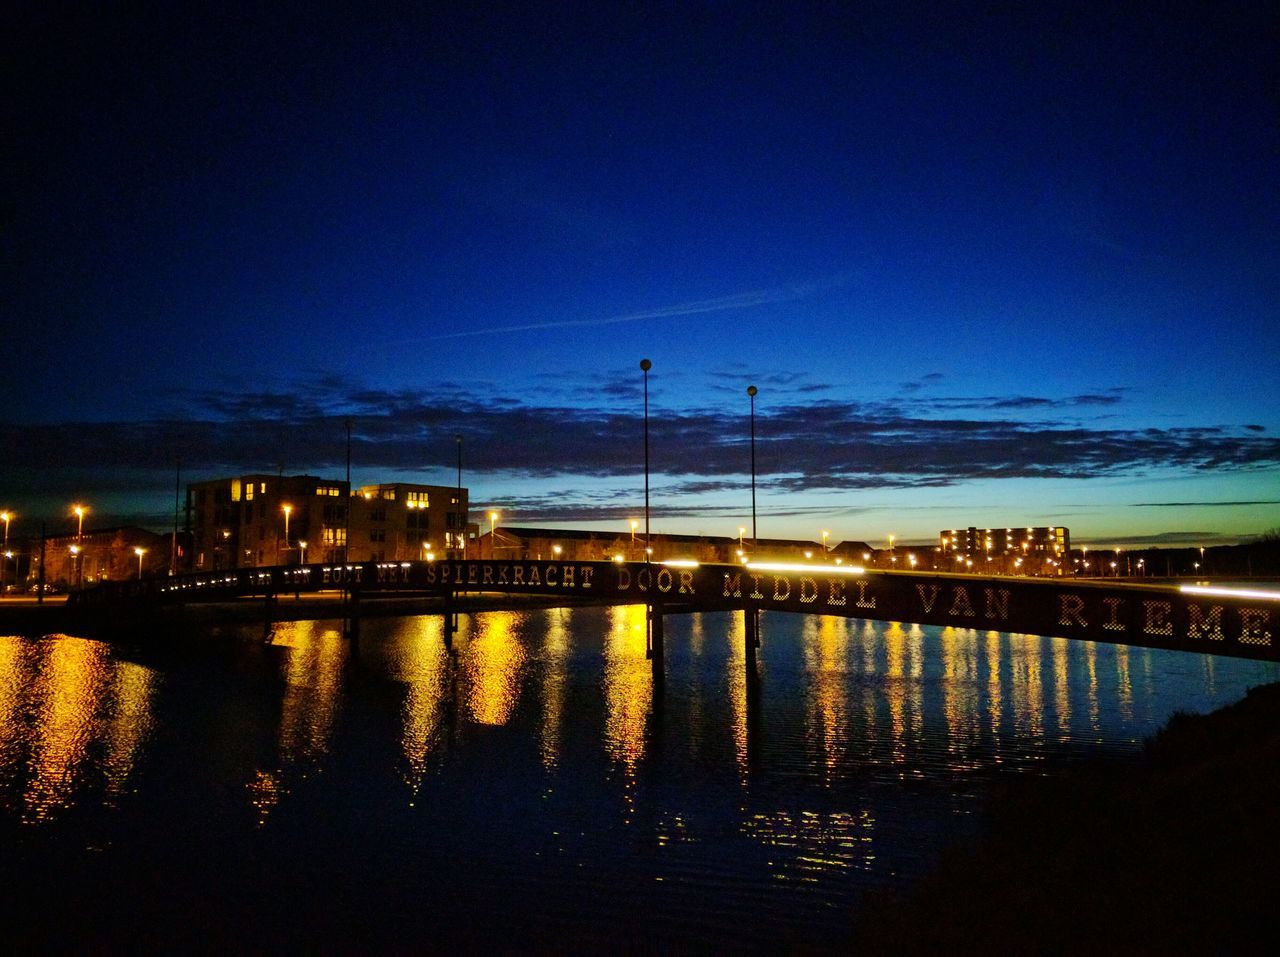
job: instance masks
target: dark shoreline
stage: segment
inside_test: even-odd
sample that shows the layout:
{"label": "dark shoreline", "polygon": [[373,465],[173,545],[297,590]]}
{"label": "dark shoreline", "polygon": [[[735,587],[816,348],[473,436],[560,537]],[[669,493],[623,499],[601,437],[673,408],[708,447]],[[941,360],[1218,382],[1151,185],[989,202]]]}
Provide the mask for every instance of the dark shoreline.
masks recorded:
{"label": "dark shoreline", "polygon": [[1206,715],[1178,713],[1147,743],[1138,761],[1119,765],[1090,762],[1058,778],[1012,781],[993,797],[980,837],[946,852],[934,872],[904,891],[877,893],[868,898],[849,942],[851,950],[873,953],[1061,953],[1104,952],[1171,953],[1273,952],[1279,938],[1273,875],[1280,834],[1280,683],[1253,688],[1243,700]]}

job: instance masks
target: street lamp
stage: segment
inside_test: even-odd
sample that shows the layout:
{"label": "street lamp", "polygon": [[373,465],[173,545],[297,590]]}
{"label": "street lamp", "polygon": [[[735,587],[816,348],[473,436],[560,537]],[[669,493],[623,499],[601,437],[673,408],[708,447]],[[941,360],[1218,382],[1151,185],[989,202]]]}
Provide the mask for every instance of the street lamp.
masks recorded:
{"label": "street lamp", "polygon": [[555,556],[556,560],[559,560],[562,551],[562,547],[558,544],[552,545],[552,550]]}
{"label": "street lamp", "polygon": [[498,511],[491,511],[487,514],[491,525],[491,538],[490,542],[491,548],[491,559],[496,558],[496,522],[499,516]]}
{"label": "street lamp", "polygon": [[82,537],[83,521],[83,517],[88,511],[88,507],[78,504],[73,506],[72,511],[76,516],[78,521],[77,537],[78,544]]}
{"label": "street lamp", "polygon": [[747,389],[747,393],[750,399],[750,453],[752,512],[753,550],[758,550],[758,539],[756,497],[756,468],[755,445],[754,410],[754,401],[758,391],[754,385],[750,385]]}
{"label": "street lamp", "polygon": [[649,359],[645,358],[640,361],[640,365],[643,375],[644,390],[643,397],[644,480],[645,502],[645,525],[646,563],[648,563],[651,550],[650,507],[649,488],[649,440],[648,417],[648,374],[653,365]]}
{"label": "street lamp", "polygon": [[138,559],[138,579],[141,580],[143,568],[143,556],[147,549],[140,547],[135,547],[133,550]]}
{"label": "street lamp", "polygon": [[824,558],[828,553],[828,540],[830,533],[828,530],[822,530],[821,534]]}
{"label": "street lamp", "polygon": [[307,542],[306,540],[300,540],[299,544],[301,556],[300,563],[304,565],[306,564],[305,560],[306,556]]}
{"label": "street lamp", "polygon": [[10,523],[14,515],[7,510],[0,513],[0,519],[2,519],[4,523],[4,547],[8,548],[9,530]]}
{"label": "street lamp", "polygon": [[892,555],[895,539],[895,535],[889,533],[888,538],[889,553]]}
{"label": "street lamp", "polygon": [[[292,507],[290,504],[283,504],[282,509],[284,516],[284,536],[286,556],[289,549],[289,523]],[[277,555],[277,560],[280,558]]]}
{"label": "street lamp", "polygon": [[73,559],[73,574],[76,580],[77,587],[81,584],[83,579],[82,572],[82,563],[79,557],[81,553],[81,547],[78,545],[71,545],[69,549]]}
{"label": "street lamp", "polygon": [[635,520],[630,520],[631,544],[633,550],[635,545],[635,534],[639,523]]}

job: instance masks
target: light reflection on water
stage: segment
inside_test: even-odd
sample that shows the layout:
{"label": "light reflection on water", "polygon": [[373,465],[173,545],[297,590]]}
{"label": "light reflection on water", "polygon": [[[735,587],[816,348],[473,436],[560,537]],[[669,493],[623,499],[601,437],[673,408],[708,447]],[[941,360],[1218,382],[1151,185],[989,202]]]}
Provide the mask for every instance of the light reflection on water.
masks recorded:
{"label": "light reflection on water", "polygon": [[[967,831],[989,785],[1004,774],[1046,773],[1089,755],[1132,755],[1173,710],[1207,710],[1239,698],[1249,686],[1277,679],[1276,666],[1034,636],[765,613],[757,681],[746,677],[743,614],[709,613],[667,619],[667,679],[656,708],[642,606],[487,613],[465,618],[449,651],[439,618],[365,621],[355,642],[334,621],[277,624],[265,643],[250,630],[228,646],[178,638],[158,654],[62,636],[36,641],[0,637],[0,853],[74,829],[74,842],[143,860],[157,876],[155,920],[164,921],[165,880],[189,863],[178,849],[195,840],[233,876],[247,858],[274,875],[285,906],[315,917],[331,905],[438,928],[482,923],[495,938],[513,926],[555,927],[563,940],[605,941],[644,913],[649,933],[754,946],[779,941],[819,944],[848,921],[863,890],[924,872],[948,840]],[[313,883],[289,900],[288,869],[352,873],[337,901]],[[451,906],[407,908],[395,888],[447,887]],[[99,920],[114,920],[107,890]],[[91,871],[61,876],[73,887]]]}

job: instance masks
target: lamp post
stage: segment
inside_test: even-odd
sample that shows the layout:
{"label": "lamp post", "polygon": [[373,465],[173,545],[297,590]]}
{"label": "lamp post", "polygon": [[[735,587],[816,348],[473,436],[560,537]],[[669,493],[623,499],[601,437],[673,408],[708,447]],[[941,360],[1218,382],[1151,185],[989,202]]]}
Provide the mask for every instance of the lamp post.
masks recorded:
{"label": "lamp post", "polygon": [[0,512],[0,519],[2,519],[4,523],[4,538],[3,545],[7,550],[9,537],[9,530],[10,522],[14,516],[11,512],[7,511]]}
{"label": "lamp post", "polygon": [[[284,538],[286,557],[289,549],[289,523],[292,507],[290,504],[283,504],[282,509],[284,516]],[[279,563],[279,556],[277,556],[277,563]]]}
{"label": "lamp post", "polygon": [[82,582],[82,563],[80,560],[81,549],[79,545],[72,545],[69,550],[73,558],[73,575],[75,578],[78,587]]}
{"label": "lamp post", "polygon": [[630,520],[631,542],[631,546],[634,551],[635,545],[635,534],[639,523],[635,520]]}
{"label": "lamp post", "polygon": [[306,564],[306,558],[307,540],[300,540],[299,544],[301,556],[300,563],[304,565]]}
{"label": "lamp post", "polygon": [[496,511],[490,511],[488,515],[491,526],[491,538],[490,542],[491,548],[491,559],[496,558],[496,521],[500,514]]}
{"label": "lamp post", "polygon": [[822,530],[821,534],[824,558],[829,554],[828,546],[829,530]]}
{"label": "lamp post", "polygon": [[[4,555],[6,562],[6,569],[9,562],[13,562],[14,554],[11,550],[5,550]],[[0,572],[0,593],[3,593],[3,582],[4,576],[2,572]],[[14,584],[17,585],[16,563],[14,563]]]}
{"label": "lamp post", "polygon": [[643,422],[644,452],[645,504],[645,536],[646,554],[645,560],[648,564],[651,551],[650,504],[649,493],[649,439],[648,416],[648,374],[652,366],[651,361],[646,358],[641,360],[640,367],[643,373],[644,390],[643,397],[643,406],[644,418]]}
{"label": "lamp post", "polygon": [[143,556],[147,549],[140,547],[135,547],[133,550],[138,559],[138,579],[141,581],[143,569]]}
{"label": "lamp post", "polygon": [[750,401],[750,456],[751,478],[753,551],[758,551],[758,538],[756,496],[756,468],[754,414],[754,402],[759,390],[753,385],[749,385],[747,391]]}
{"label": "lamp post", "polygon": [[346,434],[346,498],[344,514],[343,565],[349,562],[350,523],[351,501],[351,454],[352,432],[352,420],[348,418],[345,422]]}
{"label": "lamp post", "polygon": [[83,518],[89,509],[85,506],[77,504],[73,506],[72,512],[76,515],[78,521],[77,534],[77,544],[79,544],[82,538]]}

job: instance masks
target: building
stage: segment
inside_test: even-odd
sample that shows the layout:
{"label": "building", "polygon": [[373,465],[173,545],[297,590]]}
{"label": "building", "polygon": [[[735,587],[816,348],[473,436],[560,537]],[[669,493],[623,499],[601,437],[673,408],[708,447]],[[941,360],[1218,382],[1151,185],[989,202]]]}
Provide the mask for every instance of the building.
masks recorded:
{"label": "building", "polygon": [[467,489],[396,482],[365,486],[350,494],[346,482],[305,475],[251,474],[190,484],[187,493],[187,514],[191,542],[189,568],[197,570],[325,562],[418,559],[437,549],[444,555],[461,555],[468,535]]}
{"label": "building", "polygon": [[[47,585],[73,587],[108,581],[167,574],[171,561],[172,539],[169,534],[158,534],[136,526],[118,526],[48,537],[43,542],[44,579]],[[25,572],[28,583],[40,580],[41,545],[39,539],[29,540]]]}
{"label": "building", "polygon": [[463,557],[468,539],[476,534],[476,526],[468,526],[468,490],[463,488],[402,483],[387,483],[360,487],[352,498],[352,515],[350,561],[414,560],[426,558],[428,554],[438,554],[444,557]]}
{"label": "building", "polygon": [[940,531],[936,550],[941,568],[1009,574],[1062,575],[1069,564],[1070,552],[1069,529],[1059,526],[1046,527],[960,528]]}

